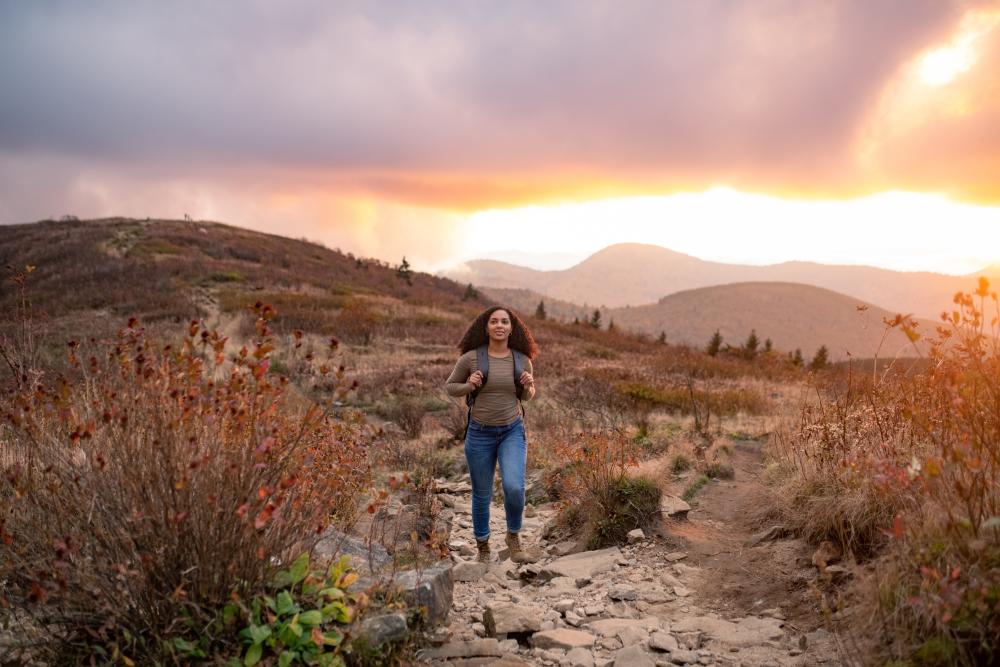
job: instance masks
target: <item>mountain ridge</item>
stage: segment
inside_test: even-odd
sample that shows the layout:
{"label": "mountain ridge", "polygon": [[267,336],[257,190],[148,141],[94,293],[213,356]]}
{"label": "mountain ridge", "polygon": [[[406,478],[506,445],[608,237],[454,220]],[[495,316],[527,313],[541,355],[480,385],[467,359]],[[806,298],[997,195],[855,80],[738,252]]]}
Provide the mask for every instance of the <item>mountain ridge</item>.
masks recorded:
{"label": "mountain ridge", "polygon": [[[829,289],[890,311],[909,313],[925,318],[935,318],[948,305],[956,292],[973,290],[978,272],[957,276],[928,271],[899,271],[864,265],[827,264],[798,260],[760,266],[707,261],[660,246],[630,243],[607,246],[568,269],[546,271],[513,265],[493,260],[470,260],[461,272],[445,271],[443,275],[484,288],[508,288],[527,289],[547,297],[578,304],[592,304],[608,307],[638,306],[657,303],[663,298],[688,289],[745,282],[793,282]],[[988,277],[993,267],[985,267]]]}

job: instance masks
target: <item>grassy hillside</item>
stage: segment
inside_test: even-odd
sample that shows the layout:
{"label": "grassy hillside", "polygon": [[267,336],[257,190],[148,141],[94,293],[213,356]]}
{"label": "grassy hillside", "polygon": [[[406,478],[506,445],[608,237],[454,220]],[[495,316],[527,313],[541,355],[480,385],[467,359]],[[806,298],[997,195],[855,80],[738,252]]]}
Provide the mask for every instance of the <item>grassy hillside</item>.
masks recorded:
{"label": "grassy hillside", "polygon": [[[463,300],[465,288],[449,280],[415,272],[408,279],[394,268],[374,260],[359,258],[306,241],[265,234],[211,222],[116,219],[48,222],[5,227],[0,249],[0,264],[16,266],[34,265],[30,297],[48,333],[63,334],[81,330],[97,334],[112,331],[128,316],[137,315],[149,324],[238,313],[257,300],[273,303],[281,311],[280,329],[302,328],[320,333],[333,333],[358,340],[385,332],[386,313],[405,301],[407,313],[393,319],[403,337],[455,336],[464,318],[452,311],[474,311],[486,304],[475,299]],[[5,284],[0,303],[8,309],[17,297],[13,290]]]}

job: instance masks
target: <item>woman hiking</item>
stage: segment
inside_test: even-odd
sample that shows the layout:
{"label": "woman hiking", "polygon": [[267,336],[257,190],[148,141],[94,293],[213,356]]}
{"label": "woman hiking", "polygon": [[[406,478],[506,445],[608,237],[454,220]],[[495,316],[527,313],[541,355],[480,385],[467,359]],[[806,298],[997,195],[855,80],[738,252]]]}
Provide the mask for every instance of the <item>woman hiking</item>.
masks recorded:
{"label": "woman hiking", "polygon": [[478,550],[478,562],[490,562],[490,511],[495,467],[499,461],[507,525],[506,542],[512,562],[526,562],[532,559],[521,546],[520,537],[525,500],[526,435],[520,401],[530,401],[536,394],[531,361],[539,349],[524,322],[508,307],[494,306],[481,313],[470,325],[458,346],[462,353],[446,384],[447,393],[454,397],[464,396],[470,408],[465,450],[471,478],[473,527]]}

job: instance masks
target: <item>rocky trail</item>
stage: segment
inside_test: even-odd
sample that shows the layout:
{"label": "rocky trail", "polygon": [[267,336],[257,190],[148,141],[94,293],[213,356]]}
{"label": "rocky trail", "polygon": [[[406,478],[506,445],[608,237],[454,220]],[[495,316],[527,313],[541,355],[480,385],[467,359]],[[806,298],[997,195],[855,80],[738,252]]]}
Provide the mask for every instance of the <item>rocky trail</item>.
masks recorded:
{"label": "rocky trail", "polygon": [[557,512],[548,504],[527,511],[523,540],[543,552],[537,563],[517,565],[499,551],[505,530],[502,506],[491,511],[493,560],[489,565],[475,562],[468,484],[450,484],[439,497],[454,514],[451,541],[454,588],[451,610],[433,645],[418,652],[419,664],[449,667],[537,665],[579,667],[650,667],[657,665],[775,666],[840,664],[834,636],[822,628],[814,592],[818,575],[809,561],[809,546],[796,539],[783,539],[780,528],[752,535],[745,522],[760,489],[760,445],[747,441],[734,443],[735,479],[711,482],[698,493],[689,512],[679,498],[665,500],[663,519],[646,535],[634,530],[628,546],[581,552],[573,542],[550,543],[547,528]]}

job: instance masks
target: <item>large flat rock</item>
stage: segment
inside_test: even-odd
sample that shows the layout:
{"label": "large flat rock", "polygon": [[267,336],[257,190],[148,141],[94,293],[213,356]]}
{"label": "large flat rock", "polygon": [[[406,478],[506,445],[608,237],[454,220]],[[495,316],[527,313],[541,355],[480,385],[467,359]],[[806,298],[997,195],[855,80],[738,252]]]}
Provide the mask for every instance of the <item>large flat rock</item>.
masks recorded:
{"label": "large flat rock", "polygon": [[498,640],[493,638],[468,641],[458,641],[449,643],[437,648],[420,649],[417,654],[418,659],[425,660],[444,660],[458,658],[493,657],[501,657],[502,653]]}
{"label": "large flat rock", "polygon": [[652,616],[639,619],[611,618],[592,621],[586,624],[587,627],[601,637],[615,637],[624,630],[629,629],[634,629],[647,632],[652,632],[660,629],[660,620]]}
{"label": "large flat rock", "polygon": [[538,610],[525,605],[517,605],[506,603],[495,603],[487,606],[482,618],[487,634],[493,637],[500,637],[509,634],[531,634],[541,629],[541,615]]}
{"label": "large flat rock", "polygon": [[531,638],[531,646],[543,649],[554,648],[564,650],[569,650],[580,647],[589,648],[593,646],[596,640],[595,636],[587,632],[569,629],[553,629],[534,633]]}
{"label": "large flat rock", "polygon": [[689,504],[681,498],[673,495],[664,494],[661,498],[660,511],[663,516],[679,520],[687,519],[687,515],[691,508]]}
{"label": "large flat rock", "polygon": [[700,631],[712,639],[731,646],[746,647],[761,645],[780,638],[784,636],[780,620],[772,618],[746,617],[733,622],[707,616],[696,616],[681,619],[673,623],[671,628],[674,633],[683,632]]}
{"label": "large flat rock", "polygon": [[588,578],[600,573],[613,569],[617,561],[623,558],[622,552],[616,546],[602,550],[588,551],[561,557],[541,567],[539,575],[541,579],[546,580],[558,577],[567,577],[574,580],[581,578]]}

